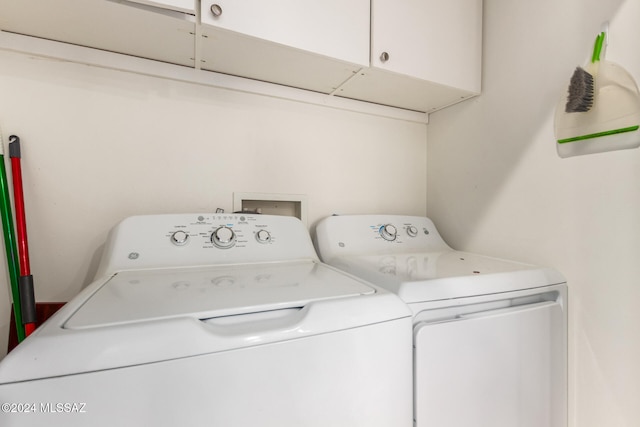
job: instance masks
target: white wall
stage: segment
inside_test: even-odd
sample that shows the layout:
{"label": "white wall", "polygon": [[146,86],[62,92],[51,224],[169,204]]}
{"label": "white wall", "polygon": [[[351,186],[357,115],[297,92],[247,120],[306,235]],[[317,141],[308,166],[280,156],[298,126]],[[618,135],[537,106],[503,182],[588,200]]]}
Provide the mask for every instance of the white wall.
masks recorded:
{"label": "white wall", "polygon": [[567,277],[570,290],[570,424],[577,427],[640,426],[640,213],[640,150],[629,150],[563,159],[557,157],[553,128],[553,115],[556,102],[565,92],[575,66],[584,62],[590,54],[595,37],[604,21],[610,20],[610,42],[606,57],[622,65],[640,82],[640,1],[563,0],[517,1],[485,0],[483,96],[431,115],[428,130],[428,212],[447,241],[454,247],[556,267]]}
{"label": "white wall", "polygon": [[[0,121],[6,146],[10,133],[22,137],[23,171],[31,261],[38,301],[67,301],[92,279],[106,234],[115,223],[128,215],[175,212],[210,212],[219,207],[231,212],[234,191],[307,194],[309,206],[309,226],[331,213],[400,213],[424,215],[426,211],[426,125],[173,81],[0,51]],[[0,297],[0,358],[5,353],[10,316],[8,277],[3,256],[0,269]]]}

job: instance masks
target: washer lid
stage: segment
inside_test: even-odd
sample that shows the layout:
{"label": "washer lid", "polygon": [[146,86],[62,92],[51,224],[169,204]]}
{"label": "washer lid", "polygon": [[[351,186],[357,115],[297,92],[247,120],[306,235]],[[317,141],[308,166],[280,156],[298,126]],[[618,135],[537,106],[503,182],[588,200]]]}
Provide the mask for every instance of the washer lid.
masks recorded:
{"label": "washer lid", "polygon": [[240,265],[196,268],[180,268],[128,271],[117,273],[94,293],[64,324],[64,329],[84,329],[179,317],[189,317],[201,319],[269,311],[303,306],[312,301],[341,298],[375,293],[375,289],[314,261],[297,262]]}
{"label": "washer lid", "polygon": [[554,270],[533,265],[451,250],[452,251],[417,253],[356,256],[332,259],[330,263],[335,266],[398,294],[404,301],[409,303],[458,298],[519,290],[559,284],[566,281],[561,274]]}
{"label": "washer lid", "polygon": [[62,308],[0,363],[0,384],[114,369],[247,348],[321,336],[400,320],[410,322],[411,311],[397,296],[314,260],[195,268],[175,268],[128,271],[94,282]]}

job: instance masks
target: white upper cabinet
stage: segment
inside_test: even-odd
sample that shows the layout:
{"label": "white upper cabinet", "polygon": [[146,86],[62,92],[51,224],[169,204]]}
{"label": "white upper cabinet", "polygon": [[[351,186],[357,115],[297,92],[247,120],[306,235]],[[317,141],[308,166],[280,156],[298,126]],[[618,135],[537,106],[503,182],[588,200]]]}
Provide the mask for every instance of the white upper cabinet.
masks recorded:
{"label": "white upper cabinet", "polygon": [[451,104],[480,93],[481,85],[482,19],[482,0],[405,0],[400,2],[392,0],[371,0],[371,55],[370,68],[363,70],[339,89],[337,95],[420,111],[428,112]]}
{"label": "white upper cabinet", "polygon": [[127,1],[89,0],[0,0],[0,30],[53,40],[187,66],[194,66],[195,50],[195,0],[149,0]]}
{"label": "white upper cabinet", "polygon": [[202,25],[201,68],[208,70],[306,89],[329,94],[359,70],[369,64],[369,28],[370,0],[280,0],[276,2],[268,2],[261,0],[203,0],[201,14]]}
{"label": "white upper cabinet", "polygon": [[0,30],[109,51],[343,97],[427,113],[479,94],[481,81],[482,23],[482,0],[279,0],[275,2],[260,0],[0,0]]}

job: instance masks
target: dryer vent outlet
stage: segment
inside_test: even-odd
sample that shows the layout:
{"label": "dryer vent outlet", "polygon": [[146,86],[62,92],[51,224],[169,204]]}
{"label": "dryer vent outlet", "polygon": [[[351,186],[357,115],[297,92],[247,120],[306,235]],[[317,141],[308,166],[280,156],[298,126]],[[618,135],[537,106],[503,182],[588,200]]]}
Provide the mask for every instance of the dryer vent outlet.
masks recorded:
{"label": "dryer vent outlet", "polygon": [[234,193],[233,208],[234,212],[238,212],[257,213],[271,215],[293,216],[299,218],[307,226],[307,195],[291,194],[253,193]]}

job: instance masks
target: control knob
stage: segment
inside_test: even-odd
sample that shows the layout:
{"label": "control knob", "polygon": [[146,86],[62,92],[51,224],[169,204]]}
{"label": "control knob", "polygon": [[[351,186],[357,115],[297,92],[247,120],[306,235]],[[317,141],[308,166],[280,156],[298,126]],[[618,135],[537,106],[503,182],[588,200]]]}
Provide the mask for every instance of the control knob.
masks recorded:
{"label": "control knob", "polygon": [[221,226],[214,230],[211,236],[211,242],[217,247],[223,249],[230,248],[234,246],[236,242],[236,235],[233,230],[229,227],[225,226]]}
{"label": "control knob", "polygon": [[391,224],[387,224],[380,227],[379,232],[382,238],[388,241],[393,241],[396,239],[397,235],[397,231],[396,227]]}
{"label": "control knob", "polygon": [[264,229],[262,229],[257,232],[255,236],[257,241],[260,243],[266,243],[270,242],[271,238],[270,232]]}
{"label": "control knob", "polygon": [[407,227],[407,234],[411,237],[416,237],[418,233],[418,231],[417,227],[411,225]]}
{"label": "control knob", "polygon": [[187,232],[181,230],[173,232],[170,238],[170,239],[173,244],[178,246],[182,246],[186,244],[189,240],[189,236]]}

